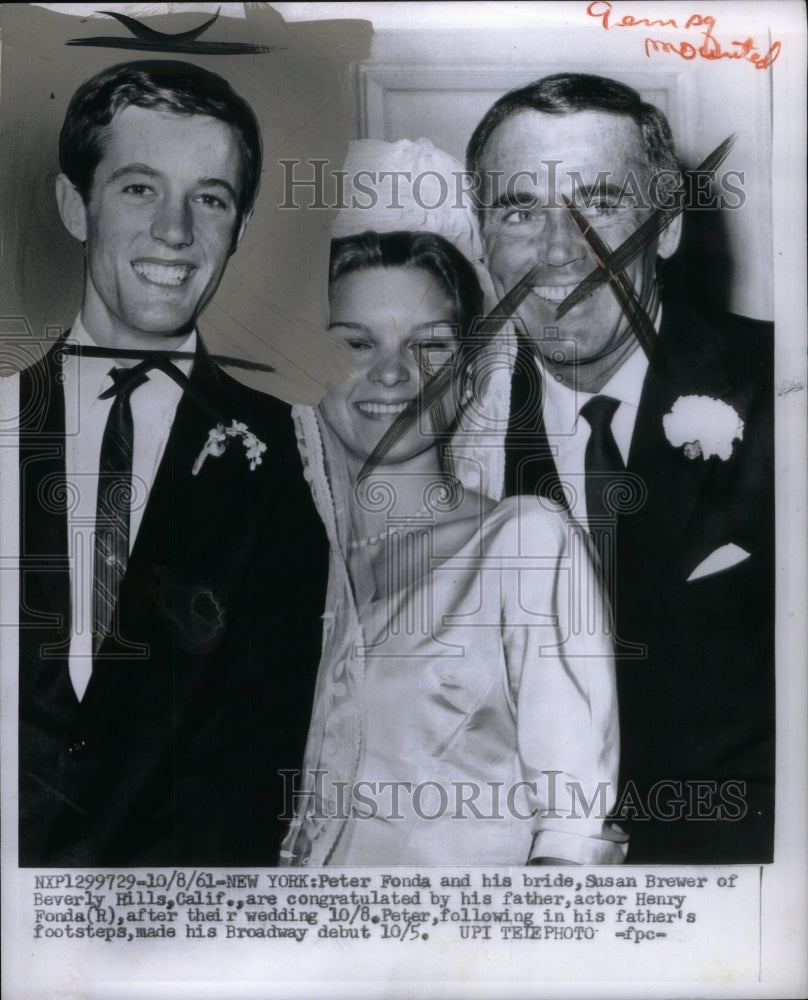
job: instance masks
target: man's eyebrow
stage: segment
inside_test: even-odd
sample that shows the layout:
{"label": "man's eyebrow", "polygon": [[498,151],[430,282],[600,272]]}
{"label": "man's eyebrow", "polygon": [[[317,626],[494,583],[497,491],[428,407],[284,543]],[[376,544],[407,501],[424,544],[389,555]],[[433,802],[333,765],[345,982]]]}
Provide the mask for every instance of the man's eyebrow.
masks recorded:
{"label": "man's eyebrow", "polygon": [[234,201],[238,201],[238,195],[232,184],[224,179],[213,177],[202,178],[197,182],[197,186],[206,188],[215,187],[221,187],[228,191]]}
{"label": "man's eyebrow", "polygon": [[600,196],[619,197],[623,190],[620,186],[613,183],[603,182],[597,180],[590,184],[576,183],[573,186],[573,196],[578,195],[588,198],[595,196]]}
{"label": "man's eyebrow", "polygon": [[138,175],[150,177],[154,177],[158,176],[158,172],[148,165],[140,163],[131,163],[118,168],[110,175],[106,182],[108,185],[123,177],[130,175]]}
{"label": "man's eyebrow", "polygon": [[538,197],[534,194],[530,194],[526,192],[520,192],[506,191],[497,198],[490,207],[494,209],[503,208],[526,207],[535,207],[539,201]]}
{"label": "man's eyebrow", "polygon": [[369,333],[369,328],[363,324],[354,322],[337,320],[329,323],[328,330],[332,329],[336,327],[344,328],[361,332]]}
{"label": "man's eyebrow", "polygon": [[[596,196],[618,198],[623,190],[619,185],[595,180],[591,184],[579,183],[574,184],[573,195],[585,200]],[[490,207],[494,209],[525,208],[533,208],[540,204],[540,200],[537,195],[526,192],[520,192],[506,191],[499,196]]]}

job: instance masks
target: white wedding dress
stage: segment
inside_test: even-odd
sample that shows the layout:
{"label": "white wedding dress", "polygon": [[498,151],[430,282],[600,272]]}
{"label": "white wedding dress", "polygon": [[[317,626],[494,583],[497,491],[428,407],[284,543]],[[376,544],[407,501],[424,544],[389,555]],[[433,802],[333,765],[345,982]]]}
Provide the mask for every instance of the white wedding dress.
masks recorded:
{"label": "white wedding dress", "polygon": [[331,539],[332,552],[324,645],[305,766],[298,790],[299,812],[285,841],[282,863],[297,865],[514,865],[540,858],[557,858],[580,864],[619,864],[625,856],[625,835],[604,818],[614,802],[618,763],[618,718],[611,648],[596,607],[599,600],[584,534],[574,523],[536,497],[510,498],[480,518],[478,528],[456,552],[438,552],[428,532],[419,551],[400,552],[397,580],[388,597],[356,606],[346,564],[347,478],[339,450],[314,409],[294,407],[305,470]]}

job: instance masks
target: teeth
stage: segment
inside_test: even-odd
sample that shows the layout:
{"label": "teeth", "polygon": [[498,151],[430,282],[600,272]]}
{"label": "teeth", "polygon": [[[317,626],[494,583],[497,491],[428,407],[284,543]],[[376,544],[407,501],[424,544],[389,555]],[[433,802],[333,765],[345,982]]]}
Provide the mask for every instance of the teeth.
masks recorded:
{"label": "teeth", "polygon": [[400,414],[407,406],[407,401],[395,404],[388,404],[373,402],[361,402],[357,403],[358,408],[363,412],[369,414],[391,416]]}
{"label": "teeth", "polygon": [[540,297],[555,302],[563,301],[574,289],[576,285],[570,285],[566,286],[535,286],[532,291]]}
{"label": "teeth", "polygon": [[193,269],[190,265],[182,264],[161,264],[153,262],[138,261],[133,263],[133,268],[137,274],[154,284],[170,287],[179,286],[189,277]]}

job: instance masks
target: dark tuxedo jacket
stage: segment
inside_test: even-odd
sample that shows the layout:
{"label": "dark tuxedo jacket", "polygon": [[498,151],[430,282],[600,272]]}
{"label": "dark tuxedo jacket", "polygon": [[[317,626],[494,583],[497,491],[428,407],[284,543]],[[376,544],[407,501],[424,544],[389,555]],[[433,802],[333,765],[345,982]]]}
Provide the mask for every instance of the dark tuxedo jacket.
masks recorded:
{"label": "dark tuxedo jacket", "polygon": [[[616,639],[621,742],[621,775],[616,816],[630,834],[629,863],[764,862],[772,859],[774,792],[774,555],[773,442],[773,344],[770,325],[727,315],[707,319],[670,297],[664,303],[661,329],[642,392],[626,470],[646,491],[644,502],[616,515],[616,587],[613,594]],[[506,492],[557,495],[557,472],[539,408],[524,405],[530,382],[518,370],[514,377],[511,421],[506,442]],[[745,422],[743,440],[735,442],[731,458],[689,458],[666,439],[662,420],[678,397],[705,395],[731,404]],[[750,555],[730,568],[688,582],[689,575],[712,553],[731,542]],[[522,354],[521,371],[532,369]]]}
{"label": "dark tuxedo jacket", "polygon": [[251,471],[240,439],[232,439],[222,457],[209,456],[196,477],[191,470],[216,421],[187,391],[183,394],[121,586],[117,630],[105,640],[82,702],[77,701],[68,674],[70,614],[64,451],[64,404],[57,349],[22,374],[20,454],[21,525],[19,858],[23,866],[273,865],[291,805],[283,770],[301,767],[319,653],[327,568],[327,543],[302,473],[288,406],[232,380],[212,363],[201,343],[190,375],[193,386],[224,418],[240,420],[268,446],[261,464]]}

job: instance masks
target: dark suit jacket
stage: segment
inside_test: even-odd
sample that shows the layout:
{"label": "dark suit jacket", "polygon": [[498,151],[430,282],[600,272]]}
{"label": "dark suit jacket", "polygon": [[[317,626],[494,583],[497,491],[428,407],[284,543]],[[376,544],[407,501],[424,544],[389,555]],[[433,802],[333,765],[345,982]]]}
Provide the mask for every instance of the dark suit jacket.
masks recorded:
{"label": "dark suit jacket", "polygon": [[196,477],[191,470],[216,420],[186,392],[182,396],[120,590],[117,632],[104,641],[83,701],[77,702],[68,675],[70,612],[64,454],[64,394],[58,378],[58,348],[21,376],[21,547],[19,856],[24,866],[215,865],[275,864],[284,825],[278,815],[289,812],[287,781],[278,771],[300,767],[319,656],[327,567],[327,542],[303,477],[288,406],[232,380],[216,367],[200,344],[190,382],[228,420],[240,420],[268,446],[261,465],[251,472],[240,438],[231,440],[224,455],[207,459]]}
{"label": "dark suit jacket", "polygon": [[[772,859],[774,792],[774,651],[773,346],[770,325],[724,315],[706,319],[668,296],[654,358],[644,383],[626,469],[643,483],[648,495],[638,509],[617,515],[615,612],[621,733],[621,778],[616,815],[631,835],[628,862],[764,862]],[[745,422],[744,434],[727,462],[718,457],[689,459],[666,439],[662,419],[679,396],[707,395],[732,405]],[[506,492],[551,493],[557,478],[539,407],[525,407],[525,380],[516,376],[506,451]],[[747,551],[750,557],[727,569],[688,583],[688,577],[711,553],[730,542]]]}

